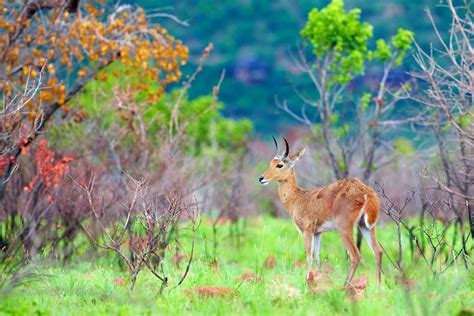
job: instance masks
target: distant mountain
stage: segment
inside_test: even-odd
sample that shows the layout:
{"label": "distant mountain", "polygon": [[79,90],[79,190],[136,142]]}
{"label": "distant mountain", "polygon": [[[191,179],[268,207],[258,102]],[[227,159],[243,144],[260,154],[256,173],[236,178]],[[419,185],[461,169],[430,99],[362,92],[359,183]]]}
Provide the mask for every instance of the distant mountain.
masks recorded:
{"label": "distant mountain", "polygon": [[[231,117],[247,117],[254,121],[256,132],[266,134],[297,123],[279,110],[275,104],[275,97],[288,100],[297,106],[300,102],[293,91],[293,85],[304,86],[309,83],[304,76],[300,75],[292,62],[291,53],[300,41],[299,31],[304,26],[308,12],[313,8],[325,6],[329,1],[254,0],[220,1],[202,0],[158,1],[143,0],[134,2],[145,8],[148,13],[157,12],[170,13],[189,23],[188,28],[167,18],[160,17],[153,20],[167,27],[170,33],[183,40],[190,47],[191,59],[185,71],[190,72],[194,67],[202,51],[210,41],[215,47],[210,59],[191,90],[191,97],[210,93],[213,85],[218,79],[222,70],[226,68],[226,77],[221,90],[220,98],[226,105],[224,114]],[[429,8],[442,30],[449,27],[450,20],[448,10],[440,6],[440,0],[388,0],[384,1],[362,0],[346,0],[346,9],[358,8],[362,9],[362,19],[374,25],[374,38],[390,38],[400,26],[414,31],[416,40],[422,47],[426,47],[436,38],[425,10]],[[406,71],[415,67],[413,59],[409,58],[406,63],[395,72],[394,76],[406,77]],[[368,80],[375,80],[379,74],[379,69],[368,69]]]}

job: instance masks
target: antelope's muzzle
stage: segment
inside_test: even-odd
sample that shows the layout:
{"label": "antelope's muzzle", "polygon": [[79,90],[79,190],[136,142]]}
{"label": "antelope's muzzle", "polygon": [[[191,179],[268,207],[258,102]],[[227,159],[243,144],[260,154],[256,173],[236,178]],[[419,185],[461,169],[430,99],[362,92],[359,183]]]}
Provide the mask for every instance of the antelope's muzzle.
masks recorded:
{"label": "antelope's muzzle", "polygon": [[267,180],[265,180],[263,176],[260,176],[258,180],[260,183],[260,184],[264,185],[268,184],[269,181]]}

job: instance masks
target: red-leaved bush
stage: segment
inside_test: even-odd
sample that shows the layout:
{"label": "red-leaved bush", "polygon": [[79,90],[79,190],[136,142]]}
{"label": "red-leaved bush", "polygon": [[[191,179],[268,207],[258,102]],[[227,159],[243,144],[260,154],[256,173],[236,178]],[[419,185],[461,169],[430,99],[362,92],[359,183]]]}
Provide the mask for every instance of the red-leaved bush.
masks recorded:
{"label": "red-leaved bush", "polygon": [[37,182],[42,181],[42,183],[45,187],[47,193],[50,200],[54,197],[48,193],[50,188],[58,189],[60,181],[69,170],[68,163],[75,159],[70,156],[65,156],[61,158],[53,151],[47,147],[47,141],[44,139],[40,141],[34,157],[37,170],[36,174],[24,189],[25,192],[31,192],[34,186]]}

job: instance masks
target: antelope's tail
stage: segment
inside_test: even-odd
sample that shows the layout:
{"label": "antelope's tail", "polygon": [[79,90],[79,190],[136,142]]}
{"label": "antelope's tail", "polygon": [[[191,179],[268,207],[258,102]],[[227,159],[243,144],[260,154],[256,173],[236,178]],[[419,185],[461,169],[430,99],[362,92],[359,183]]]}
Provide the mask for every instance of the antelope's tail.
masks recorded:
{"label": "antelope's tail", "polygon": [[366,194],[365,193],[364,197],[366,201],[363,206],[363,214],[364,220],[366,227],[370,230],[374,227],[377,222],[379,214],[380,206],[380,202],[375,192],[370,192]]}

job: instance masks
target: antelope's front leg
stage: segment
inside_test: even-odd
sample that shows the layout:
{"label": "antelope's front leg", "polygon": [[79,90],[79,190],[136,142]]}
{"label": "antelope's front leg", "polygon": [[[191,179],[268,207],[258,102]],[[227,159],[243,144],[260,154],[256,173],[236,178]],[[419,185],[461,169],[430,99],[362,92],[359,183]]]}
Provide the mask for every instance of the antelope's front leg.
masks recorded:
{"label": "antelope's front leg", "polygon": [[313,237],[313,233],[308,231],[304,231],[303,234],[305,250],[306,257],[306,261],[308,273],[307,276],[308,277],[312,267],[314,254]]}

